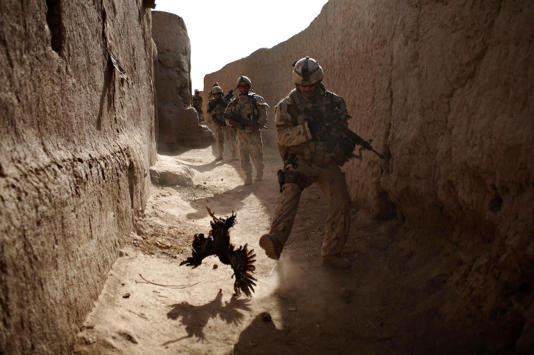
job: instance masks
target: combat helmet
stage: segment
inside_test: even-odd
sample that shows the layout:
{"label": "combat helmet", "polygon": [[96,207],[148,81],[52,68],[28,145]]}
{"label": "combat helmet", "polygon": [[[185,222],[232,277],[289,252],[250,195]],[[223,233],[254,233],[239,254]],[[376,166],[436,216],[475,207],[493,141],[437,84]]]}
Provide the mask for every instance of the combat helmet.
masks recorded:
{"label": "combat helmet", "polygon": [[212,94],[210,95],[220,94],[222,95],[223,94],[223,90],[220,86],[216,85],[218,86],[213,86],[210,92]]}
{"label": "combat helmet", "polygon": [[238,86],[242,83],[246,83],[250,88],[252,85],[251,79],[244,75],[240,75],[242,76],[239,76],[236,82],[236,87],[240,87]]}
{"label": "combat helmet", "polygon": [[306,86],[315,84],[321,82],[323,79],[324,73],[322,68],[316,60],[307,56],[296,61],[293,65],[292,76],[294,83],[298,85],[302,85]]}

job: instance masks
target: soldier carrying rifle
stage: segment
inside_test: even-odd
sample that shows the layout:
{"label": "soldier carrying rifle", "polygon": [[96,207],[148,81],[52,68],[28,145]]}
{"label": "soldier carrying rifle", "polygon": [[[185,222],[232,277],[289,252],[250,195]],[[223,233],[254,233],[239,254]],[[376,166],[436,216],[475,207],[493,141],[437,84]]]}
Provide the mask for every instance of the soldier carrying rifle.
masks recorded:
{"label": "soldier carrying rifle", "polygon": [[256,171],[256,181],[261,181],[263,178],[263,170],[264,168],[263,159],[262,138],[260,129],[264,128],[267,120],[267,111],[268,105],[262,97],[250,91],[252,84],[251,80],[247,76],[241,75],[237,80],[238,95],[231,100],[224,113],[224,117],[229,126],[236,128],[237,134],[237,141],[238,151],[241,167],[245,176],[245,185],[250,185],[252,182],[252,167],[250,161],[251,159]]}
{"label": "soldier carrying rifle", "polygon": [[223,90],[218,84],[212,87],[210,94],[212,98],[209,100],[207,113],[211,119],[211,125],[214,132],[216,143],[216,155],[217,153],[216,161],[223,160],[224,145],[225,141],[229,145],[232,156],[232,160],[236,159],[236,146],[235,129],[227,125],[223,116],[225,110],[228,103],[227,97],[231,97],[232,90],[229,95],[223,96]]}
{"label": "soldier carrying rifle", "polygon": [[199,120],[201,122],[203,122],[203,113],[202,106],[203,100],[198,89],[195,89],[194,94],[192,97],[191,102],[192,100],[191,105],[195,108],[198,114]]}
{"label": "soldier carrying rifle", "polygon": [[326,222],[325,231],[321,252],[323,264],[336,268],[349,268],[352,262],[341,255],[350,227],[350,198],[348,193],[344,174],[340,168],[353,154],[354,146],[359,145],[363,148],[374,151],[369,142],[365,141],[349,129],[347,121],[350,117],[347,112],[345,102],[343,98],[327,90],[322,83],[323,69],[315,59],[307,57],[294,62],[292,75],[296,87],[275,106],[275,122],[279,149],[284,162],[284,169],[278,172],[282,193],[271,226],[270,232],[262,236],[259,243],[269,258],[278,259],[289,236],[293,225],[302,191],[313,183],[318,183],[330,206]]}

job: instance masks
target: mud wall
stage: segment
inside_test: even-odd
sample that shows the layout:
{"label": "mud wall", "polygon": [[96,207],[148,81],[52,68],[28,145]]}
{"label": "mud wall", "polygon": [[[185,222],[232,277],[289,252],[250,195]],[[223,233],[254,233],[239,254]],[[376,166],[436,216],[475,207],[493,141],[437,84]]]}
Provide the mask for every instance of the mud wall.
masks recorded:
{"label": "mud wall", "polygon": [[73,337],[98,296],[105,277],[116,257],[118,248],[132,229],[134,215],[143,209],[147,198],[149,164],[155,160],[153,72],[150,10],[143,8],[143,1],[117,1],[8,0],[0,2],[0,300],[0,353],[30,353],[49,354],[70,353]]}
{"label": "mud wall", "polygon": [[191,85],[190,72],[191,68],[190,57],[191,52],[190,42],[185,24],[182,18],[174,14],[160,11],[153,11],[153,35],[157,48],[158,56],[155,68],[156,77],[155,81],[157,96],[158,120],[158,150],[163,152],[176,150],[179,146],[195,147],[211,143],[211,134],[199,125],[199,119],[196,111],[191,106]]}
{"label": "mud wall", "polygon": [[289,78],[292,61],[307,55],[317,58],[325,68],[325,86],[346,98],[351,118],[350,127],[365,138],[373,138],[373,145],[388,156],[383,162],[370,153],[364,153],[363,161],[353,160],[345,166],[350,191],[354,202],[384,218],[395,216],[414,228],[437,231],[449,237],[459,250],[464,249],[456,281],[460,295],[478,302],[486,315],[507,294],[523,293],[528,295],[518,307],[530,319],[534,318],[534,308],[531,304],[534,275],[534,184],[534,161],[531,156],[534,149],[534,71],[534,27],[530,24],[534,16],[534,7],[531,1],[451,1],[331,0],[306,30],[270,49],[262,49],[205,77],[205,89],[217,80],[227,88],[233,86],[235,77],[241,73],[251,76],[257,91],[272,105],[285,96],[293,86]]}

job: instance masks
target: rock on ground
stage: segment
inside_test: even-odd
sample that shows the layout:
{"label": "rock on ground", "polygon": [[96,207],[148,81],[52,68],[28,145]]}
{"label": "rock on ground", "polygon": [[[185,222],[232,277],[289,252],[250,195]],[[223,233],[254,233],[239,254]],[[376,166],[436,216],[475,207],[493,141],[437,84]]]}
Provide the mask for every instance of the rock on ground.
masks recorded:
{"label": "rock on ground", "polygon": [[174,186],[178,185],[183,186],[188,186],[193,184],[193,170],[185,165],[176,163],[171,157],[159,155],[157,163],[149,169],[152,183],[161,186]]}

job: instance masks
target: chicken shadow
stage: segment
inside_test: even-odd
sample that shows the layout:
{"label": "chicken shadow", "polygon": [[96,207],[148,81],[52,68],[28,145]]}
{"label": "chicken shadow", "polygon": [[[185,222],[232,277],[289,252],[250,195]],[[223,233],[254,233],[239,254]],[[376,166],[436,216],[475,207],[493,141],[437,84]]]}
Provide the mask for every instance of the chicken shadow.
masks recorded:
{"label": "chicken shadow", "polygon": [[174,320],[180,320],[185,327],[187,335],[180,338],[168,341],[162,345],[167,345],[188,338],[195,337],[201,340],[205,340],[204,328],[210,319],[218,317],[229,325],[237,325],[241,323],[244,317],[244,312],[250,312],[250,301],[247,299],[240,299],[235,295],[228,301],[223,303],[222,298],[222,290],[220,289],[215,298],[210,302],[200,306],[192,305],[185,301],[180,303],[171,305],[171,309],[167,314],[167,318]]}

